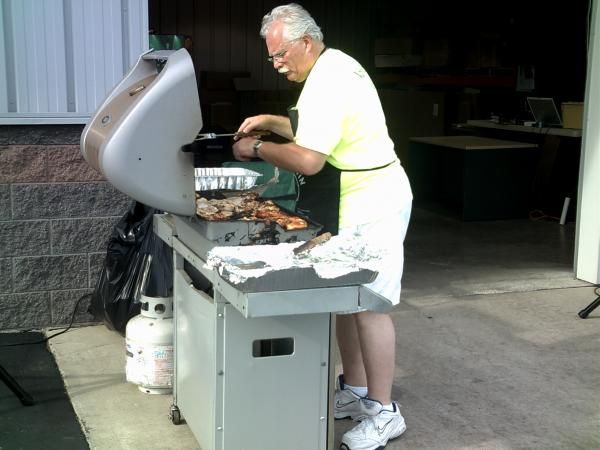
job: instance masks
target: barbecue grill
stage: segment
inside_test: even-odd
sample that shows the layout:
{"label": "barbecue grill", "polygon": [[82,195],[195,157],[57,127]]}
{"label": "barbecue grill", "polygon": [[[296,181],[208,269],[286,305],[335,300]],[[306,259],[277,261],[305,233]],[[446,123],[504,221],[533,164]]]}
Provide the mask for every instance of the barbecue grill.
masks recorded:
{"label": "barbecue grill", "polygon": [[174,383],[171,419],[176,424],[185,419],[203,450],[307,450],[332,449],[333,423],[330,405],[334,380],[333,359],[334,313],[360,309],[389,310],[389,302],[362,285],[373,280],[377,273],[365,267],[324,278],[310,265],[289,266],[242,278],[239,273],[255,274],[256,268],[269,265],[263,261],[230,261],[238,271],[224,270],[206,264],[210,253],[229,246],[263,249],[290,249],[319,234],[320,226],[310,220],[307,229],[288,231],[272,223],[237,220],[220,222],[205,221],[195,215],[195,175],[192,155],[180,149],[195,139],[203,125],[193,65],[187,50],[146,52],[100,107],[82,133],[81,148],[85,159],[119,190],[141,202],[166,212],[154,217],[154,232],[172,248],[174,253]]}

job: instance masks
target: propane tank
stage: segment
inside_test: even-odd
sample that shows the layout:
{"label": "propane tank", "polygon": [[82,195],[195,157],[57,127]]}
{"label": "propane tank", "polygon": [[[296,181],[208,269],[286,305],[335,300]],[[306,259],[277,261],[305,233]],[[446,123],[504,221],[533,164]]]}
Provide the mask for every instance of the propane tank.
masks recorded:
{"label": "propane tank", "polygon": [[127,381],[137,385],[142,392],[150,394],[168,394],[172,392],[173,376],[173,297],[149,297],[141,294],[141,313],[129,320],[126,327],[126,377]]}

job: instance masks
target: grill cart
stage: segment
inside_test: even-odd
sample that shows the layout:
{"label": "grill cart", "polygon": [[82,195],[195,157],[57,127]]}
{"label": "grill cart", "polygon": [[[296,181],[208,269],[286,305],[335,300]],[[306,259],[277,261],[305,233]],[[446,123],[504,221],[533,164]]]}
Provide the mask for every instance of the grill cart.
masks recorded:
{"label": "grill cart", "polygon": [[[272,222],[237,220],[210,222],[195,215],[196,179],[192,155],[180,149],[195,139],[203,123],[192,61],[186,49],[173,52],[153,51],[144,54],[101,106],[83,132],[80,145],[85,159],[117,188],[140,202],[164,211],[154,217],[154,232],[174,250],[174,385],[171,418],[176,424],[185,419],[203,450],[325,450],[333,447],[333,423],[331,402],[334,388],[334,313],[356,311],[360,308],[383,311],[390,308],[389,302],[362,285],[373,280],[378,274],[365,267],[354,267],[324,275],[319,270],[329,267],[326,257],[317,266],[293,254],[293,248],[318,235],[320,226],[310,221],[306,229],[289,231]],[[274,261],[283,255],[288,263],[278,266]]]}

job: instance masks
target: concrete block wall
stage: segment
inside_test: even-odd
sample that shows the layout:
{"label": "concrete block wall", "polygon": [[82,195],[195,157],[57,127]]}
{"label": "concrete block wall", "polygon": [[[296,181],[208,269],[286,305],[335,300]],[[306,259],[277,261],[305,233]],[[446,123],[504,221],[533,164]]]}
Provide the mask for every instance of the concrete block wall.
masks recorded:
{"label": "concrete block wall", "polygon": [[[82,295],[92,292],[100,274],[106,253],[106,245],[114,224],[130,207],[132,199],[116,190],[98,173],[87,164],[81,155],[79,141],[83,126],[75,125],[23,125],[19,126],[0,126],[0,330],[37,328],[68,325],[76,303]],[[92,321],[93,317],[87,313],[90,298],[86,298],[79,305],[75,319],[79,323]]]}

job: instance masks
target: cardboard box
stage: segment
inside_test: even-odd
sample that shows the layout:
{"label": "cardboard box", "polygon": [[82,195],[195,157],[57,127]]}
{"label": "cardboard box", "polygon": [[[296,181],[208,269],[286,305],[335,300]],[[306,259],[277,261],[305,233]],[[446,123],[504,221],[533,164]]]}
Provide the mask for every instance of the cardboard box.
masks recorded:
{"label": "cardboard box", "polygon": [[375,39],[374,48],[374,53],[377,55],[410,55],[414,53],[413,51],[414,43],[412,38],[406,37],[408,38],[381,38]]}
{"label": "cardboard box", "polygon": [[566,128],[582,129],[583,119],[583,102],[563,102],[561,105],[561,111],[562,115],[563,127]]}
{"label": "cardboard box", "polygon": [[421,65],[423,57],[413,51],[414,43],[411,38],[381,38],[375,40],[374,51],[374,61],[375,67],[380,68],[407,67],[412,67]]}

